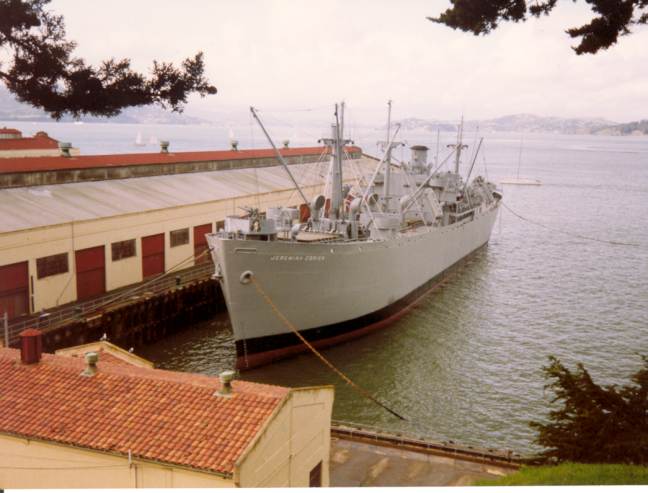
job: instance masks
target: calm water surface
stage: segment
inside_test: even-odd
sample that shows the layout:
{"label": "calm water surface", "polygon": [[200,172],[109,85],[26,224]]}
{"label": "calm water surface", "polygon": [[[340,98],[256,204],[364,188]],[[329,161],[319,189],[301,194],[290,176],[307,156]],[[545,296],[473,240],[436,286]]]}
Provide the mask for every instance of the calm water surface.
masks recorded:
{"label": "calm water surface", "polygon": [[[367,424],[471,444],[513,449],[524,454],[534,449],[528,421],[546,416],[550,395],[544,392],[542,368],[551,354],[570,365],[583,361],[596,380],[607,383],[624,382],[640,365],[639,353],[648,354],[648,139],[643,137],[608,137],[525,135],[520,162],[520,135],[486,135],[484,153],[477,161],[475,174],[487,174],[491,181],[514,175],[521,161],[520,176],[542,180],[542,187],[504,186],[505,203],[519,214],[546,225],[549,229],[526,223],[502,209],[488,247],[396,324],[366,337],[324,351],[325,355],[351,378],[410,419],[402,422],[357,395],[311,355],[304,355],[245,373],[244,379],[289,386],[334,384],[336,388],[334,419]],[[234,367],[234,342],[225,315],[138,351],[164,368],[213,374]],[[47,130],[57,138],[71,140],[86,152],[131,152],[138,125],[80,125],[52,124]],[[198,127],[161,127],[176,149],[223,148],[229,136],[224,128]],[[600,238],[644,244],[636,247],[599,243],[556,232],[552,228]],[[357,134],[356,141],[371,153],[378,133]],[[410,143],[424,143],[436,149],[435,135],[406,135]],[[442,149],[454,136],[442,135]],[[264,145],[257,134],[256,146]],[[243,145],[253,142],[240,137]]]}

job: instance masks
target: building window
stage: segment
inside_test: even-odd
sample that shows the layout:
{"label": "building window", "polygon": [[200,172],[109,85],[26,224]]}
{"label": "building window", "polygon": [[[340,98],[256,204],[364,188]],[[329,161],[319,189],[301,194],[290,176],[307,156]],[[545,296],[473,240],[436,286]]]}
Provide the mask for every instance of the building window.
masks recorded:
{"label": "building window", "polygon": [[136,246],[135,239],[131,239],[133,240],[129,240],[112,243],[112,260],[117,261],[126,258],[132,257],[136,255]]}
{"label": "building window", "polygon": [[38,279],[63,273],[67,273],[69,271],[68,260],[68,253],[63,253],[46,257],[36,259],[37,273]]}
{"label": "building window", "polygon": [[170,232],[170,247],[174,247],[187,244],[189,243],[189,228],[177,230]]}
{"label": "building window", "polygon": [[322,463],[321,461],[310,471],[309,478],[309,487],[322,487]]}

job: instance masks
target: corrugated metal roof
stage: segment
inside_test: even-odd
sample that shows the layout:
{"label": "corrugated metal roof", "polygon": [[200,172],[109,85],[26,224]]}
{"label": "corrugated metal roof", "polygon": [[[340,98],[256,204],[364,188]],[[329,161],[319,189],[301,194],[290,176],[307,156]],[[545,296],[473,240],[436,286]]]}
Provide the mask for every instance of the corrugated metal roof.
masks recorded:
{"label": "corrugated metal roof", "polygon": [[[96,155],[65,157],[33,157],[7,158],[0,161],[0,173],[15,173],[41,171],[100,168],[107,168],[127,166],[140,166],[160,164],[172,164],[192,162],[239,160],[243,159],[268,158],[276,156],[273,149],[249,149],[241,150],[182,152]],[[284,148],[280,149],[282,156],[319,155],[324,151],[324,147],[308,147],[306,148]],[[347,152],[361,152],[359,147],[347,147]]]}
{"label": "corrugated metal roof", "polygon": [[[0,189],[0,233],[121,215],[189,205],[285,190],[294,189],[292,183],[282,167],[267,167],[205,172],[104,181],[76,183],[7,189]],[[290,165],[292,173],[303,187],[324,183],[328,162]],[[367,170],[372,169],[375,164],[374,160],[360,159],[361,166]]]}

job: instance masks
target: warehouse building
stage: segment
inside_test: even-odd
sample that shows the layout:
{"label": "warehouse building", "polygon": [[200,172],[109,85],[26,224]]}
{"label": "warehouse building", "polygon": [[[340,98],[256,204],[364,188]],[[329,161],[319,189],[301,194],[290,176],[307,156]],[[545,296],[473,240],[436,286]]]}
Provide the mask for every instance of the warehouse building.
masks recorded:
{"label": "warehouse building", "polygon": [[334,389],[330,386],[293,389],[215,377],[154,369],[110,351],[91,352],[82,357],[74,350],[55,355],[40,352],[40,332],[30,329],[22,333],[22,350],[0,348],[0,488],[71,488],[250,487],[329,486],[330,424]]}
{"label": "warehouse building", "polygon": [[[242,207],[256,207],[263,211],[272,206],[298,206],[303,202],[271,149],[195,152],[28,158],[3,160],[0,170],[0,316],[6,311],[10,320],[54,307],[94,298],[107,292],[137,283],[169,271],[210,261],[204,234],[216,231],[227,215],[244,213]],[[309,148],[286,148],[281,151],[307,196],[313,196],[323,189],[328,164],[323,147]],[[366,170],[375,165],[373,160],[363,157],[359,148],[349,146],[346,164],[350,170]],[[357,175],[348,172],[347,179],[353,181]]]}
{"label": "warehouse building", "polygon": [[[50,156],[59,156],[63,153],[67,155],[74,156],[79,155],[79,150],[73,147],[68,143],[62,143],[50,137],[47,133],[40,131],[31,137],[24,137],[20,131],[12,128],[2,127],[0,130],[0,159],[5,158],[16,158]],[[0,160],[0,170],[2,169],[4,162]]]}

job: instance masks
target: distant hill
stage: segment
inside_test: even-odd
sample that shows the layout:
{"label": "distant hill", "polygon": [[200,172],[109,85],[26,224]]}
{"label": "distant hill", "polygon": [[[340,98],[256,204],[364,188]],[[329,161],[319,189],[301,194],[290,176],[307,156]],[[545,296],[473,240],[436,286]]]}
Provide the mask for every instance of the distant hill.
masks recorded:
{"label": "distant hill", "polygon": [[[608,120],[602,119],[543,117],[530,114],[514,114],[493,119],[465,121],[464,125],[465,131],[473,131],[478,127],[481,131],[492,132],[510,132],[576,134],[595,134],[609,128],[615,128],[624,126]],[[404,130],[425,130],[436,132],[438,128],[442,131],[457,131],[458,122],[451,122],[432,119],[407,118],[399,122]],[[616,135],[626,135],[621,132]]]}
{"label": "distant hill", "polygon": [[[187,115],[183,113],[175,113],[156,106],[148,106],[136,108],[128,108],[119,115],[111,118],[88,116],[81,117],[82,122],[97,122],[151,124],[200,124],[209,123],[208,120]],[[0,120],[9,121],[54,121],[51,117],[44,112],[29,105],[18,102],[6,88],[0,86]],[[67,116],[59,120],[65,122],[75,121],[72,117]]]}
{"label": "distant hill", "polygon": [[597,135],[617,135],[621,136],[634,135],[648,135],[648,120],[642,120],[638,122],[633,122],[604,127],[594,132]]}

